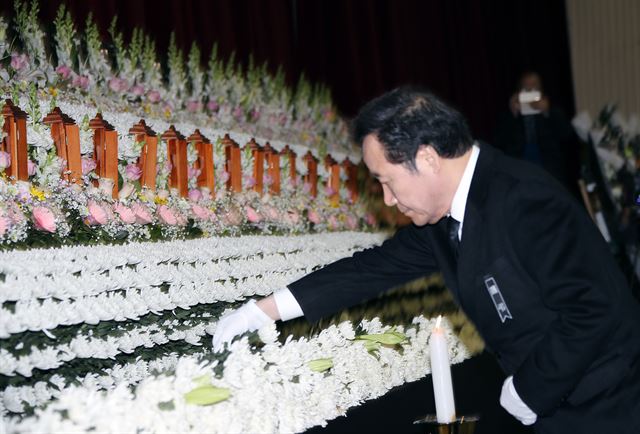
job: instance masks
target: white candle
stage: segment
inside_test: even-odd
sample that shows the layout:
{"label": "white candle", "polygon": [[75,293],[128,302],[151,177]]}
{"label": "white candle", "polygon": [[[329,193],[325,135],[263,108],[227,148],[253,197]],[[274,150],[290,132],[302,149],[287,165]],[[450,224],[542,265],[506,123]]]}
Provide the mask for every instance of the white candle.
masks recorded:
{"label": "white candle", "polygon": [[440,326],[441,316],[439,316],[430,339],[430,355],[432,376],[435,399],[437,419],[438,423],[447,423],[454,422],[456,417],[452,382],[447,342],[444,331]]}

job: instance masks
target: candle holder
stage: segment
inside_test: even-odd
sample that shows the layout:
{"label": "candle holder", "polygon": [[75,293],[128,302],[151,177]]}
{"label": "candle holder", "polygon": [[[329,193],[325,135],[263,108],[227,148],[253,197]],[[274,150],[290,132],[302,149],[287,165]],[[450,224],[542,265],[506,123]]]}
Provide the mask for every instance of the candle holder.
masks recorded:
{"label": "candle holder", "polygon": [[446,423],[438,423],[436,415],[427,415],[413,422],[414,425],[425,425],[426,429],[425,434],[473,434],[475,428],[476,422],[480,419],[478,415],[458,416],[454,422]]}

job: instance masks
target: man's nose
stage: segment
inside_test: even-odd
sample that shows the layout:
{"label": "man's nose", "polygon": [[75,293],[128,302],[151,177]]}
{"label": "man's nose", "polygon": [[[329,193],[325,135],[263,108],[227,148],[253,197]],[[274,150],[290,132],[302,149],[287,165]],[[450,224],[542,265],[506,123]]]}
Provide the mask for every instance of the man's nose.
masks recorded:
{"label": "man's nose", "polygon": [[396,205],[397,201],[395,197],[388,187],[384,185],[383,186],[383,196],[385,205],[386,205],[390,207]]}

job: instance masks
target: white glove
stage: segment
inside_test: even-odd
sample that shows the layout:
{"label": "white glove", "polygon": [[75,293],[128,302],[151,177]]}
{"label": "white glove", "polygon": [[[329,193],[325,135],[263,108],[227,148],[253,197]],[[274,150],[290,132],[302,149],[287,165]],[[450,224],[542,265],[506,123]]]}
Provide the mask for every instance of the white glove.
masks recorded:
{"label": "white glove", "polygon": [[245,332],[257,330],[266,324],[274,320],[269,317],[264,311],[257,306],[255,300],[250,300],[239,308],[221,317],[216,327],[212,342],[214,351],[218,352],[222,350],[225,343],[230,343],[234,337]]}
{"label": "white glove", "polygon": [[537,419],[537,415],[525,404],[519,396],[513,384],[513,376],[509,376],[503,384],[500,399],[500,405],[504,408],[524,425],[531,425],[535,423]]}

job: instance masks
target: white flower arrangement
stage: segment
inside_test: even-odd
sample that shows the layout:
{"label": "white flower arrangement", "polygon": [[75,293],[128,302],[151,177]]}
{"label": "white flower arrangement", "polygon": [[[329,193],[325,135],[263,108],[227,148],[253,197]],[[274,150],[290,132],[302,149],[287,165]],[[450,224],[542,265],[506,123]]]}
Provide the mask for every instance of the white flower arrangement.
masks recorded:
{"label": "white flower arrangement", "polygon": [[[133,392],[128,386],[134,382],[106,382],[107,392],[99,392],[105,382],[92,377],[85,378],[82,386],[70,386],[59,392],[57,400],[43,409],[36,409],[34,416],[22,418],[7,418],[7,431],[17,433],[38,431],[167,432],[299,432],[316,425],[325,425],[327,421],[344,414],[349,408],[379,396],[395,386],[424,377],[430,373],[428,342],[435,321],[419,316],[407,329],[395,327],[394,332],[404,335],[401,352],[392,347],[380,346],[376,356],[371,355],[365,346],[365,341],[356,340],[353,326],[347,322],[323,330],[318,336],[308,339],[289,340],[283,345],[277,342],[275,327],[271,324],[260,330],[259,335],[265,344],[260,352],[252,351],[246,337],[234,342],[224,363],[221,377],[214,373],[217,363],[206,363],[207,356],[183,356],[176,361],[174,374],[166,372],[157,376],[146,374]],[[212,406],[190,405],[185,395],[197,386],[208,385],[228,391],[228,398]],[[26,399],[35,403],[49,394],[45,384],[30,389],[5,391],[3,398],[5,407],[16,411]],[[461,342],[447,328],[451,363],[459,363],[470,356]],[[371,334],[390,332],[376,320],[361,323],[362,329]],[[330,368],[321,372],[311,369],[309,362],[320,358],[330,360]]]}

